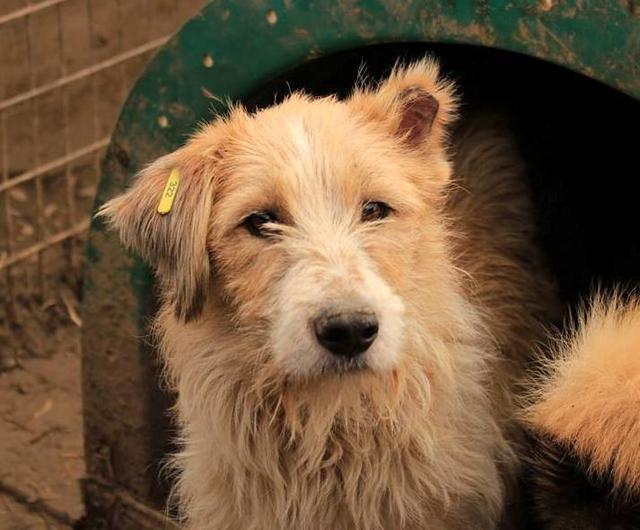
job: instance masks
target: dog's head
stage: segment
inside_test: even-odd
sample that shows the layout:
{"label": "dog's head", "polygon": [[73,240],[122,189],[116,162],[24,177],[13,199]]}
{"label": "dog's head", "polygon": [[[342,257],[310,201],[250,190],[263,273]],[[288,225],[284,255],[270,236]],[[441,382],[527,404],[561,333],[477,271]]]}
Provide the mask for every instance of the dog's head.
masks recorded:
{"label": "dog's head", "polygon": [[[408,314],[433,315],[446,293],[440,293],[437,279],[446,253],[439,205],[451,173],[445,147],[446,128],[453,116],[455,104],[451,85],[441,80],[434,62],[424,61],[397,70],[378,87],[357,89],[348,100],[314,99],[296,93],[279,105],[251,114],[237,107],[228,116],[202,128],[183,148],[161,158],[140,173],[131,189],[106,204],[100,211],[119,232],[123,241],[156,267],[178,321],[196,321],[209,311],[223,312],[237,334],[251,335],[286,374],[308,376],[353,369],[388,370],[398,363],[406,344]],[[164,216],[156,210],[168,178],[174,168],[181,176],[172,210]]]}

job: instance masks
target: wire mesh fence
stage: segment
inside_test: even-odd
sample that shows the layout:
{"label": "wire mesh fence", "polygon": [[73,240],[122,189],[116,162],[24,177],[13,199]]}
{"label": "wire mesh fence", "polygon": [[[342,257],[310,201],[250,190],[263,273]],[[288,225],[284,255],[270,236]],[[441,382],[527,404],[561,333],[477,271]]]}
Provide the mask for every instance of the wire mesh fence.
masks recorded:
{"label": "wire mesh fence", "polygon": [[82,254],[102,159],[119,110],[131,86],[150,57],[184,21],[202,6],[204,0],[0,0],[0,327],[10,328],[21,323],[26,308],[56,302],[61,283],[77,289],[81,276]]}

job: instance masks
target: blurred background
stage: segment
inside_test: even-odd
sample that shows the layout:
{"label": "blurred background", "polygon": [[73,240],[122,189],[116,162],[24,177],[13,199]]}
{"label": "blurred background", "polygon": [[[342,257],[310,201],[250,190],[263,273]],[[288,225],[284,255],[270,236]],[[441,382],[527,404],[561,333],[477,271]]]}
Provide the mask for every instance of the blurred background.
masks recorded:
{"label": "blurred background", "polygon": [[67,529],[83,512],[78,481],[84,469],[82,437],[79,345],[82,322],[78,308],[82,279],[83,251],[102,158],[125,97],[157,48],[204,4],[204,0],[0,0],[0,530]]}

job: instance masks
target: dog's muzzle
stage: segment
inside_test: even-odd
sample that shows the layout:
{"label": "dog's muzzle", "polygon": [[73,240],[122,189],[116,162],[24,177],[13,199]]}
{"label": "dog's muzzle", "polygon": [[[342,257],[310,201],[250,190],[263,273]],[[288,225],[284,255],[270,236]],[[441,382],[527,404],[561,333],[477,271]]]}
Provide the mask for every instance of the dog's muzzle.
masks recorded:
{"label": "dog's muzzle", "polygon": [[312,323],[318,343],[333,355],[348,359],[354,358],[366,351],[374,342],[378,334],[379,325],[375,313],[367,310],[335,313],[326,313],[314,319]]}

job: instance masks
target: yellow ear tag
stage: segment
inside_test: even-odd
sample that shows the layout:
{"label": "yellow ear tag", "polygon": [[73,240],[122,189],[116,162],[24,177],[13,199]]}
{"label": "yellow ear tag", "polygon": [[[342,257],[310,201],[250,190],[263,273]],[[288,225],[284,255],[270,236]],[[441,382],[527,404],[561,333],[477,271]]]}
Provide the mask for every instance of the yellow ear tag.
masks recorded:
{"label": "yellow ear tag", "polygon": [[175,167],[171,172],[167,181],[158,206],[157,212],[162,215],[168,214],[171,210],[177,191],[179,183],[179,170]]}

